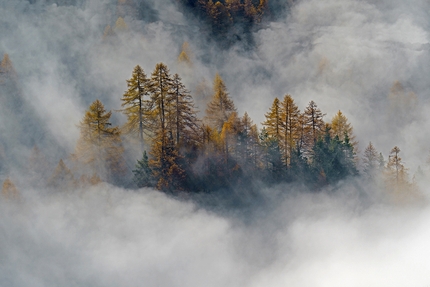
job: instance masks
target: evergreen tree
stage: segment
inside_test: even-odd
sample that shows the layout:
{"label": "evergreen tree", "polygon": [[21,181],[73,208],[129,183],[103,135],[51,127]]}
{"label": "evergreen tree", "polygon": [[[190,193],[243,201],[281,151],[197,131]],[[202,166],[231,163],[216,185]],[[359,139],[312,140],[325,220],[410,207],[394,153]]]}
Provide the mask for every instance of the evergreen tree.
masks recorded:
{"label": "evergreen tree", "polygon": [[328,183],[334,183],[348,176],[357,174],[357,172],[354,161],[353,152],[353,148],[349,141],[349,138],[346,136],[344,141],[341,141],[337,135],[331,139],[330,128],[327,124],[325,129],[324,136],[318,139],[313,149],[312,167],[314,168],[315,175],[318,179],[319,185],[324,185]]}
{"label": "evergreen tree", "polygon": [[127,122],[124,126],[125,133],[138,137],[142,151],[144,148],[144,132],[148,130],[149,126],[149,118],[150,114],[149,107],[149,101],[144,97],[148,96],[149,86],[149,80],[141,67],[138,64],[134,69],[131,78],[127,82],[128,90],[124,94],[121,100],[123,102],[121,106],[125,108],[121,110],[127,117]]}
{"label": "evergreen tree", "polygon": [[267,132],[266,128],[263,128],[260,134],[260,143],[262,147],[263,153],[263,160],[264,168],[266,172],[265,176],[267,181],[270,183],[276,183],[281,181],[283,177],[284,173],[284,167],[282,159],[282,154],[279,147],[279,142],[277,138],[272,136]]}
{"label": "evergreen tree", "polygon": [[134,181],[136,184],[138,188],[147,187],[153,187],[155,186],[151,168],[150,168],[149,164],[149,160],[146,151],[145,152],[144,150],[142,159],[137,161],[136,168],[137,169],[133,170],[134,176]]}

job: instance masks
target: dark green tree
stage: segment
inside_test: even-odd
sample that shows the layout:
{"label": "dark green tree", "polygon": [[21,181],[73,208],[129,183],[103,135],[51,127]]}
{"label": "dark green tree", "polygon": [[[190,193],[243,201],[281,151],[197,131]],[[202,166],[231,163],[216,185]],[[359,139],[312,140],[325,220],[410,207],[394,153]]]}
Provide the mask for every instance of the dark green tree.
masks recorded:
{"label": "dark green tree", "polygon": [[142,159],[137,161],[135,168],[137,168],[133,170],[134,177],[133,179],[136,184],[138,188],[147,187],[153,187],[155,186],[155,182],[154,178],[152,174],[152,171],[149,165],[149,160],[146,151],[144,151],[143,154]]}

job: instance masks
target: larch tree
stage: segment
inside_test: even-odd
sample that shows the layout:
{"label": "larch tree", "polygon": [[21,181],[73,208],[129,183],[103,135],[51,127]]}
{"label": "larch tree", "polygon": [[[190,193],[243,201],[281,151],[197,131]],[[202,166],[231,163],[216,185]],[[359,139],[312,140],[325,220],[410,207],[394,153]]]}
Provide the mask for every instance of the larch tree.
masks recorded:
{"label": "larch tree", "polygon": [[365,148],[363,156],[363,171],[366,175],[367,177],[372,178],[375,176],[375,172],[379,169],[380,163],[380,157],[376,149],[372,143],[373,142],[369,142],[368,146]]}
{"label": "larch tree", "polygon": [[191,53],[188,42],[184,42],[182,46],[182,48],[181,52],[178,57],[178,63],[182,63],[187,65],[190,67],[192,66]]}
{"label": "larch tree", "polygon": [[268,133],[268,136],[274,138],[279,143],[281,139],[281,115],[280,102],[278,98],[275,98],[271,107],[269,111],[265,114],[266,120],[262,123],[265,128],[267,133]]}
{"label": "larch tree", "polygon": [[406,171],[401,158],[399,155],[401,149],[396,146],[390,151],[389,159],[387,165],[387,170],[389,178],[390,181],[394,181],[396,185],[398,185],[402,182],[405,181]]}
{"label": "larch tree", "polygon": [[215,129],[220,133],[224,124],[229,118],[232,113],[236,111],[236,108],[233,101],[229,96],[229,94],[223,80],[222,79],[219,74],[216,74],[213,85],[213,95],[211,101],[207,104],[206,115],[205,120],[211,128]]}
{"label": "larch tree", "polygon": [[[148,161],[157,182],[157,188],[164,190],[179,190],[182,181],[184,180],[185,174],[179,163],[180,157],[175,145],[175,136],[172,127],[174,124],[174,108],[173,110],[174,96],[173,81],[170,75],[170,71],[165,64],[159,62],[156,66],[151,76],[149,88],[151,100],[153,124],[152,128],[153,138],[151,152],[152,158]],[[182,99],[178,98],[179,102]]]}
{"label": "larch tree", "polygon": [[199,126],[197,116],[197,114],[191,94],[186,88],[178,74],[175,74],[172,79],[171,104],[169,115],[170,122],[169,127],[172,131],[174,136],[174,141],[176,146],[195,146],[199,140]]}
{"label": "larch tree", "polygon": [[58,164],[53,173],[49,179],[47,183],[47,186],[52,188],[59,189],[63,189],[68,190],[73,188],[76,187],[77,182],[75,181],[74,176],[70,169],[68,168],[67,167],[62,159],[61,158]]}
{"label": "larch tree", "polygon": [[348,136],[351,143],[356,151],[358,142],[356,140],[355,142],[355,137],[353,133],[353,128],[349,122],[348,121],[347,117],[339,110],[336,114],[332,119],[331,124],[331,131],[332,137],[338,136],[341,141],[344,141],[345,137]]}
{"label": "larch tree", "polygon": [[79,126],[80,130],[80,137],[78,140],[73,158],[77,159],[77,161],[90,169],[90,174],[95,173],[105,180],[121,181],[126,171],[125,163],[123,157],[124,150],[120,134],[120,129],[117,127],[113,127],[110,121],[111,111],[107,112],[101,101],[97,100],[91,104]]}
{"label": "larch tree", "polygon": [[309,152],[315,144],[318,139],[323,133],[325,129],[325,124],[322,118],[325,116],[317,106],[315,102],[311,101],[306,108],[304,112],[304,124],[305,130],[304,130],[307,135],[305,137],[305,147],[307,150]]}
{"label": "larch tree", "polygon": [[18,190],[11,180],[8,177],[3,183],[2,190],[1,192],[4,198],[12,200],[17,200],[20,198],[20,194]]}
{"label": "larch tree", "polygon": [[8,54],[6,53],[5,53],[2,60],[0,64],[0,75],[3,74],[9,76],[15,76],[16,74],[15,70]]}
{"label": "larch tree", "polygon": [[280,114],[281,122],[280,122],[282,133],[281,131],[281,135],[283,147],[284,161],[286,166],[290,165],[291,158],[297,143],[299,136],[300,122],[299,124],[300,116],[300,111],[293,99],[290,95],[286,95],[283,100],[280,104]]}
{"label": "larch tree", "polygon": [[149,99],[145,99],[149,94],[149,81],[143,69],[138,64],[134,69],[131,78],[127,82],[128,89],[124,94],[121,100],[123,109],[121,110],[127,117],[127,121],[123,128],[124,132],[138,138],[143,153],[144,146],[144,135],[145,131],[148,131],[150,118],[150,106]]}
{"label": "larch tree", "polygon": [[388,161],[386,168],[386,184],[387,188],[391,195],[393,200],[397,203],[405,203],[414,200],[418,199],[420,195],[415,184],[410,182],[408,177],[407,169],[404,165],[399,155],[400,150],[396,145],[391,151],[389,156]]}
{"label": "larch tree", "polygon": [[120,32],[127,31],[128,30],[128,26],[122,17],[119,17],[116,22],[114,28],[114,29],[116,32]]}

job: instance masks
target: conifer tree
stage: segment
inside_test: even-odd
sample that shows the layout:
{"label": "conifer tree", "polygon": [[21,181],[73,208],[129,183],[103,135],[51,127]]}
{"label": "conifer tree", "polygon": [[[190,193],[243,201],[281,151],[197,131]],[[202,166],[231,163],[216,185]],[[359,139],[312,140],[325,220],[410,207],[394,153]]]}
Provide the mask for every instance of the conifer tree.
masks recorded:
{"label": "conifer tree", "polygon": [[5,53],[2,60],[0,64],[0,75],[2,74],[9,77],[17,75],[16,74],[16,73],[11,60],[10,59],[8,54],[6,53]]}
{"label": "conifer tree", "polygon": [[[177,126],[174,120],[183,116],[182,111],[175,115],[174,110],[174,104],[178,103],[178,110],[182,105],[181,101],[188,100],[186,91],[184,87],[180,85],[180,78],[176,77],[177,90],[184,95],[175,97],[174,85],[167,66],[162,63],[158,63],[152,73],[149,87],[151,98],[152,113],[153,121],[152,132],[154,135],[150,154],[153,157],[148,161],[157,183],[157,188],[164,190],[179,190],[185,178],[185,173],[180,164],[182,158],[175,146],[175,138],[173,126]],[[179,124],[178,134],[181,140],[181,132],[187,126],[182,126],[183,122]]]}
{"label": "conifer tree", "polygon": [[267,181],[272,182],[278,182],[282,179],[284,167],[282,160],[282,154],[279,147],[279,143],[277,137],[270,136],[265,127],[264,126],[260,134],[259,139],[263,152],[263,164],[266,171],[266,175],[265,176]]}
{"label": "conifer tree", "polygon": [[153,187],[155,186],[151,168],[150,168],[149,164],[149,160],[146,151],[145,152],[144,150],[142,159],[137,161],[136,168],[137,169],[133,170],[134,176],[134,181],[136,184],[138,188],[147,187]]}
{"label": "conifer tree", "polygon": [[332,137],[338,136],[341,141],[343,141],[344,140],[346,136],[348,136],[351,143],[356,151],[358,142],[355,141],[355,137],[353,134],[353,128],[349,122],[348,121],[347,117],[339,110],[338,112],[332,119],[331,125],[331,129]]}
{"label": "conifer tree", "polygon": [[128,27],[126,23],[122,17],[119,17],[116,22],[114,28],[115,31],[120,32],[125,31],[129,28]]}
{"label": "conifer tree", "polygon": [[406,172],[404,165],[403,165],[401,157],[399,156],[400,150],[396,145],[391,151],[389,156],[389,160],[387,164],[388,177],[396,183],[394,184],[398,185],[403,181],[405,180]]}
{"label": "conifer tree", "polygon": [[65,189],[67,190],[76,187],[76,182],[74,178],[74,176],[70,170],[64,163],[62,159],[61,158],[58,164],[53,173],[49,179],[47,183],[47,186],[52,188],[59,189]]}
{"label": "conifer tree", "polygon": [[205,119],[210,127],[217,130],[219,132],[221,131],[224,124],[228,119],[232,113],[236,111],[235,105],[230,97],[223,80],[222,79],[219,74],[216,74],[213,85],[213,91],[214,93],[212,99],[207,106]]}
{"label": "conifer tree", "polygon": [[400,149],[396,145],[391,151],[389,156],[388,161],[386,168],[386,186],[391,197],[396,203],[404,203],[419,198],[419,194],[417,188],[413,183],[409,182],[408,174],[407,169],[404,165],[400,156],[399,157]]}
{"label": "conifer tree", "polygon": [[172,79],[171,106],[169,114],[170,122],[170,130],[172,130],[174,137],[175,146],[195,146],[199,139],[198,131],[199,129],[198,120],[196,115],[197,113],[190,93],[182,82],[178,74],[175,74]]}
{"label": "conifer tree", "polygon": [[280,105],[280,114],[281,122],[280,122],[282,133],[281,132],[282,139],[284,158],[284,162],[286,166],[290,166],[291,157],[294,150],[297,142],[299,138],[299,133],[300,125],[299,121],[300,117],[300,111],[293,99],[290,95],[286,95]]}
{"label": "conifer tree", "polygon": [[123,157],[124,150],[120,135],[120,131],[118,127],[113,127],[110,121],[111,111],[107,112],[103,104],[98,99],[91,104],[79,126],[80,130],[80,136],[75,151],[74,157],[77,161],[90,169],[89,174],[95,173],[102,176],[103,180],[113,180],[113,182],[121,182],[126,171],[125,163]]}
{"label": "conifer tree", "polygon": [[125,133],[138,137],[142,151],[144,147],[144,132],[149,129],[150,113],[149,109],[150,105],[149,100],[145,97],[149,95],[149,80],[141,67],[138,64],[134,69],[131,78],[127,82],[128,89],[124,94],[121,100],[123,102],[121,106],[124,107],[121,111],[127,116],[127,122],[123,128]]}
{"label": "conifer tree", "polygon": [[268,134],[268,136],[273,138],[278,142],[280,142],[281,138],[281,117],[280,102],[278,98],[275,98],[271,107],[268,113],[265,114],[266,120],[266,121],[262,123],[265,127],[266,131]]}
{"label": "conifer tree", "polygon": [[376,149],[370,141],[364,152],[363,161],[363,172],[365,173],[367,177],[372,178],[374,177],[376,171],[379,167],[379,155]]}
{"label": "conifer tree", "polygon": [[182,48],[181,52],[178,57],[178,61],[179,63],[183,63],[189,66],[192,66],[191,55],[191,50],[190,50],[188,42],[184,42],[182,46]]}
{"label": "conifer tree", "polygon": [[20,194],[18,190],[11,180],[8,178],[3,182],[2,191],[3,192],[1,192],[4,198],[12,200],[17,200],[20,198]]}
{"label": "conifer tree", "polygon": [[314,101],[311,101],[306,108],[304,112],[304,118],[303,116],[304,124],[304,133],[305,131],[304,142],[305,150],[309,153],[312,149],[318,139],[323,133],[325,129],[325,124],[322,118],[325,116],[317,106]]}

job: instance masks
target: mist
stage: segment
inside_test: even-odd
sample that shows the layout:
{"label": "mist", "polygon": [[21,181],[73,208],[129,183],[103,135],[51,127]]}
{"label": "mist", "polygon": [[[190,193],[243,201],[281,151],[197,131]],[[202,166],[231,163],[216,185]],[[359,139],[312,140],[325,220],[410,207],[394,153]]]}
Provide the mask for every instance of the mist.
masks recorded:
{"label": "mist", "polygon": [[144,190],[135,193],[107,185],[101,185],[81,192],[48,194],[29,189],[25,194],[26,200],[16,204],[2,201],[1,206],[0,281],[2,286],[224,286],[346,286],[426,286],[429,282],[427,266],[430,255],[427,246],[430,230],[428,223],[430,213],[427,205],[400,207],[376,201],[364,205],[360,198],[364,196],[345,185],[339,194],[296,192],[290,195],[274,196],[289,189],[285,185],[269,191],[266,208],[246,221],[235,216],[227,216],[203,209],[190,202],[170,198],[158,191]]}
{"label": "mist", "polygon": [[[135,1],[139,15],[117,10],[117,0],[47,1],[4,0],[0,4],[0,54],[8,53],[16,71],[20,93],[31,116],[25,117],[5,109],[0,116],[1,141],[9,169],[1,172],[0,179],[12,178],[21,194],[19,201],[0,198],[0,286],[371,286],[430,286],[427,267],[430,263],[427,243],[430,237],[428,197],[428,183],[425,178],[418,182],[422,196],[419,202],[403,205],[393,203],[377,186],[363,180],[349,179],[315,193],[300,185],[258,186],[259,194],[252,204],[239,208],[216,195],[180,195],[173,197],[151,189],[129,190],[103,183],[96,186],[69,191],[65,188],[50,190],[32,186],[25,175],[26,161],[34,144],[38,145],[53,164],[72,153],[79,136],[78,125],[90,103],[97,99],[102,100],[108,110],[120,109],[121,99],[134,66],[140,64],[149,75],[156,63],[165,62],[174,74],[179,72],[203,114],[208,98],[196,95],[200,84],[204,81],[210,89],[216,72],[222,76],[240,114],[246,111],[259,126],[275,97],[291,94],[301,110],[313,99],[326,115],[327,122],[341,109],[353,126],[361,152],[370,140],[385,157],[394,145],[401,146],[403,159],[413,176],[419,166],[428,172],[429,103],[429,2],[424,0],[401,1],[317,0],[298,0],[289,8],[274,0],[271,5],[280,12],[251,31],[252,41],[238,41],[227,47],[207,37],[205,23],[174,1]],[[182,66],[177,60],[184,42],[190,45],[192,66]],[[122,30],[114,27],[120,13],[128,27]],[[124,116],[114,112],[113,121],[118,125],[124,122]],[[106,38],[103,34],[107,25],[113,28],[114,36]],[[409,105],[399,105],[405,95],[414,95]],[[250,196],[237,191],[237,197]],[[31,130],[24,127],[30,120]]]}

